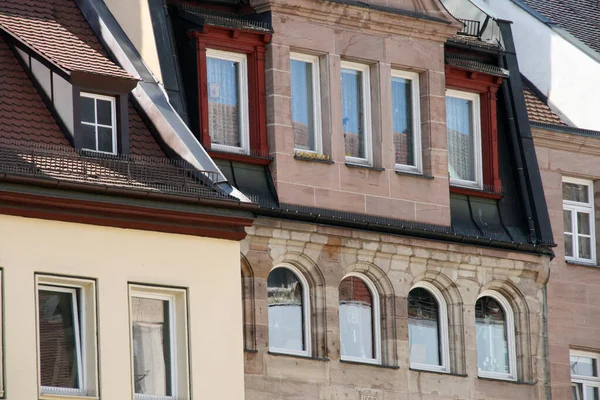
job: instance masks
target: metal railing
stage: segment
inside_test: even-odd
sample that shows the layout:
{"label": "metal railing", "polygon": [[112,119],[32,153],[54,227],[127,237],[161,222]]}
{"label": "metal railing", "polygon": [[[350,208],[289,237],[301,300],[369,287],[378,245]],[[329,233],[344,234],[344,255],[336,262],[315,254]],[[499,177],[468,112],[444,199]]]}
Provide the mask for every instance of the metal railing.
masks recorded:
{"label": "metal railing", "polygon": [[458,33],[462,35],[475,37],[479,37],[480,33],[480,21],[463,19],[458,19],[463,23],[463,27]]}

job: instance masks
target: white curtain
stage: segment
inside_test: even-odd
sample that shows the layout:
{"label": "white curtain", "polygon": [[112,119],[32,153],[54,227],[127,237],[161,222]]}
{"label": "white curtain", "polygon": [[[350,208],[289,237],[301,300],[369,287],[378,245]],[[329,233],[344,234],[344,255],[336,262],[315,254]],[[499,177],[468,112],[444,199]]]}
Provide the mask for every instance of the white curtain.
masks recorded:
{"label": "white curtain", "polygon": [[364,123],[364,111],[362,105],[363,90],[362,85],[362,73],[358,71],[346,69],[342,69],[341,85],[342,99],[342,119],[345,142],[345,152],[346,156],[361,158],[366,158],[364,131],[363,129]]}
{"label": "white curtain", "polygon": [[290,67],[291,83],[292,121],[296,149],[316,151],[315,142],[313,99],[313,77],[312,64],[307,62],[296,60],[291,60]]}
{"label": "white curtain", "polygon": [[211,137],[211,143],[231,146],[236,147],[241,147],[240,111],[239,108],[239,87],[238,76],[239,64],[235,62],[208,57],[207,60],[207,79],[209,127],[209,133]]}
{"label": "white curtain", "polygon": [[476,181],[475,172],[474,134],[472,122],[473,118],[473,105],[472,101],[453,97],[446,97],[447,132],[448,140],[448,154],[450,178],[468,181]]}
{"label": "white curtain", "polygon": [[393,119],[393,137],[395,148],[395,162],[398,164],[415,166],[414,155],[414,137],[413,126],[412,103],[412,87],[411,81],[403,78],[392,77],[392,97]]}
{"label": "white curtain", "polygon": [[373,329],[372,306],[357,302],[340,303],[339,313],[340,326],[341,352],[343,356],[370,359],[374,358],[373,347]]}

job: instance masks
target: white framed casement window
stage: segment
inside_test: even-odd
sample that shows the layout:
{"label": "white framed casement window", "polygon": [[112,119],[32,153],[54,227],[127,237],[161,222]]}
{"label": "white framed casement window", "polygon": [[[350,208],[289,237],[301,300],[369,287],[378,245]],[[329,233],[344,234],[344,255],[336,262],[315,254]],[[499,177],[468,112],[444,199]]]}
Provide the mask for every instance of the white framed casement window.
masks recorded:
{"label": "white framed casement window", "polygon": [[70,397],[81,398],[87,397],[94,398],[98,396],[98,370],[95,281],[86,279],[43,275],[36,275],[36,292],[38,344],[38,373],[40,398],[66,398]]}
{"label": "white framed casement window", "polygon": [[81,119],[82,149],[102,153],[113,154],[117,154],[116,98],[113,97],[90,93],[81,92],[80,97],[80,111]]}
{"label": "white framed casement window", "polygon": [[599,358],[599,354],[584,351],[570,350],[570,362],[572,389],[572,400],[596,400],[600,398],[600,387]]}
{"label": "white framed casement window", "polygon": [[444,372],[449,372],[450,363],[449,358],[448,322],[447,305],[442,293],[435,286],[428,282],[417,282],[410,291],[408,297],[408,312],[410,367],[414,369]]}
{"label": "white framed casement window", "polygon": [[209,134],[211,139],[211,149],[221,151],[249,154],[249,118],[248,95],[248,77],[247,54],[230,52],[211,49],[206,49],[206,63],[207,79],[206,86],[208,101]]}
{"label": "white framed casement window", "polygon": [[189,399],[189,370],[187,312],[187,298],[185,289],[168,288],[135,284],[129,284],[130,308],[130,327],[132,358],[132,374],[135,400],[182,400]]}
{"label": "white framed casement window", "polygon": [[515,331],[514,314],[512,308],[506,299],[495,291],[484,291],[479,296],[475,306],[478,377],[509,380],[517,380]]}
{"label": "white framed casement window", "polygon": [[446,89],[446,107],[448,154],[449,177],[451,185],[477,189],[483,189],[482,152],[481,131],[480,95],[476,93]]}
{"label": "white framed casement window", "polygon": [[296,355],[309,357],[311,353],[310,304],[310,295],[308,283],[301,272],[291,264],[285,264],[275,267],[269,274],[267,283],[268,293],[268,306],[269,352]]}
{"label": "white framed casement window", "polygon": [[339,286],[339,315],[341,360],[374,364],[381,364],[381,346],[380,305],[378,293],[373,283],[363,275],[356,273],[350,273],[344,277]]}
{"label": "white framed casement window", "polygon": [[563,198],[564,243],[566,260],[580,263],[595,264],[596,260],[595,225],[595,217],[593,187],[593,181],[566,177],[563,177],[562,188]]}
{"label": "white framed casement window", "polygon": [[419,73],[396,70],[392,70],[391,75],[392,117],[392,131],[395,155],[395,168],[399,171],[414,173],[422,173],[422,156],[420,110]]}
{"label": "white framed casement window", "polygon": [[370,82],[370,69],[369,65],[362,64],[345,61],[341,61],[341,68],[342,121],[344,137],[346,162],[353,164],[366,165],[372,165],[371,113]]}
{"label": "white framed casement window", "polygon": [[292,126],[294,134],[294,145],[296,151],[322,154],[322,129],[321,110],[319,57],[315,56],[298,53],[290,53],[290,60],[291,105],[292,111]]}

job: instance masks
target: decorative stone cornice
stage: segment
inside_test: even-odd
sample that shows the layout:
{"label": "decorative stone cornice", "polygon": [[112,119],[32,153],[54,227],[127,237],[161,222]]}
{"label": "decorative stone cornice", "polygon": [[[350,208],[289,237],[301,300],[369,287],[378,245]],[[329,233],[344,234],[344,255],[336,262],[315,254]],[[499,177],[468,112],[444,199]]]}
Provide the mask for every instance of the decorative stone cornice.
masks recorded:
{"label": "decorative stone cornice", "polygon": [[535,144],[535,145],[553,149],[560,150],[589,155],[600,156],[600,138],[578,135],[568,133],[537,128],[533,127],[532,132]]}

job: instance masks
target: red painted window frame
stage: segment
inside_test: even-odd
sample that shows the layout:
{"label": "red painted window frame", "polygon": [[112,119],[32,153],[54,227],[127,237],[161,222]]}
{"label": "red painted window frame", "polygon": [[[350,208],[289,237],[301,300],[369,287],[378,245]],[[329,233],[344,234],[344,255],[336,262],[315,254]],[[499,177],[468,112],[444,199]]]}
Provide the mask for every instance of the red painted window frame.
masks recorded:
{"label": "red painted window frame", "polygon": [[[261,164],[268,163],[268,151],[266,117],[265,60],[266,46],[271,41],[271,34],[230,28],[211,26],[204,26],[202,30],[195,31],[190,35],[196,39],[197,64],[198,68],[198,84],[200,127],[199,137],[202,144],[214,158],[231,159]],[[213,49],[243,54],[247,55],[248,85],[248,104],[250,153],[248,155],[211,151],[211,139],[209,130],[206,49]]]}
{"label": "red painted window frame", "polygon": [[[501,198],[502,186],[499,171],[497,112],[497,93],[503,79],[502,77],[462,69],[455,66],[445,65],[446,88],[480,94],[480,109],[483,183],[485,190],[491,195],[483,197]],[[451,186],[451,191],[456,193],[481,195],[481,191]]]}

